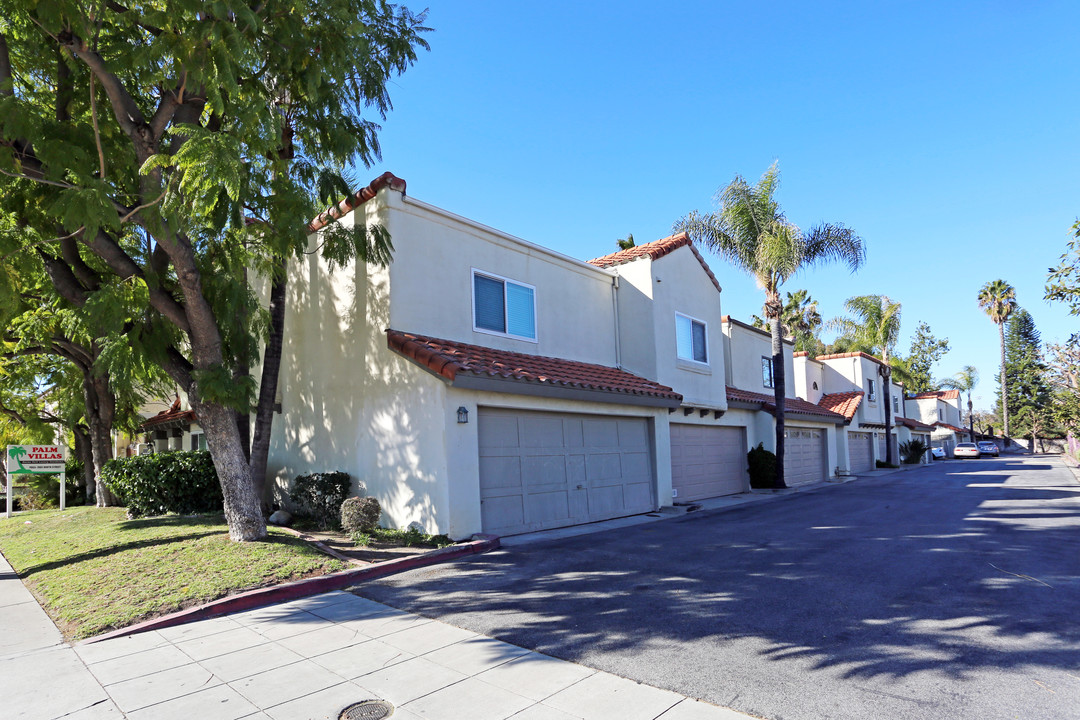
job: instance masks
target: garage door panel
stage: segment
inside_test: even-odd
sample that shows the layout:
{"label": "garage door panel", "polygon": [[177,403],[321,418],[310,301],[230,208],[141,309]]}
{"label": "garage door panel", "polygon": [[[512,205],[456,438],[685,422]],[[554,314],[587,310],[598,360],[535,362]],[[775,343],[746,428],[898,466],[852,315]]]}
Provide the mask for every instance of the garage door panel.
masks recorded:
{"label": "garage door panel", "polygon": [[872,470],[874,468],[872,439],[871,433],[854,433],[848,433],[849,458],[850,466],[852,472],[863,472]]}
{"label": "garage door panel", "polygon": [[823,430],[808,428],[793,428],[786,431],[785,440],[785,482],[792,486],[825,480],[827,473],[825,466],[827,455],[825,443],[828,434]]}
{"label": "garage door panel", "polygon": [[743,492],[748,488],[745,434],[743,428],[696,425],[671,424],[672,485],[679,501],[690,501]]}
{"label": "garage door panel", "polygon": [[[480,483],[483,530],[500,534],[513,534],[646,512],[655,509],[654,486],[647,420],[479,408]],[[635,438],[643,440],[638,446],[625,444]]]}

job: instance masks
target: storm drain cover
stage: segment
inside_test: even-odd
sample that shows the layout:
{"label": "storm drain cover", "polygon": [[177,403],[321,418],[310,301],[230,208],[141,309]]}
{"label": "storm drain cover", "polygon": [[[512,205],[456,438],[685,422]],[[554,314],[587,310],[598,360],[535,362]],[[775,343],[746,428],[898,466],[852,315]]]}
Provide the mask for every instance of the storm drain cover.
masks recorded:
{"label": "storm drain cover", "polygon": [[394,708],[392,704],[388,702],[380,700],[366,700],[351,705],[342,710],[339,716],[339,720],[382,720],[389,717],[393,714]]}

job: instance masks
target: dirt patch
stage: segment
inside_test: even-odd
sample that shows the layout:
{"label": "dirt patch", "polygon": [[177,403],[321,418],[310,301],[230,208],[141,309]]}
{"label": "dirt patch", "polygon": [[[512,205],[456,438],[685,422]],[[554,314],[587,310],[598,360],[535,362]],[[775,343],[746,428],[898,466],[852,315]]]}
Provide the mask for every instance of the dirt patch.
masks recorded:
{"label": "dirt patch", "polygon": [[336,558],[360,565],[370,564],[419,555],[435,550],[437,548],[420,546],[407,546],[403,544],[373,540],[366,546],[356,546],[350,537],[341,532],[312,530],[300,532],[287,528],[282,528],[313,544],[319,549]]}

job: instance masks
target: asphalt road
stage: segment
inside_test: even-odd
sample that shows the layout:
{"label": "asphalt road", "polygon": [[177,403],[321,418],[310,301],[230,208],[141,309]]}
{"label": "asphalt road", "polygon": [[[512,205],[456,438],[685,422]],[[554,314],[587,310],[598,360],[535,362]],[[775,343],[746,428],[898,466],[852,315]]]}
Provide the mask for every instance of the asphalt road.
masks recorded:
{"label": "asphalt road", "polygon": [[1055,458],[1004,458],[949,462],[737,508],[585,536],[511,548],[453,564],[413,571],[354,589],[360,595],[529,648],[773,720],[1080,719],[1080,482]]}

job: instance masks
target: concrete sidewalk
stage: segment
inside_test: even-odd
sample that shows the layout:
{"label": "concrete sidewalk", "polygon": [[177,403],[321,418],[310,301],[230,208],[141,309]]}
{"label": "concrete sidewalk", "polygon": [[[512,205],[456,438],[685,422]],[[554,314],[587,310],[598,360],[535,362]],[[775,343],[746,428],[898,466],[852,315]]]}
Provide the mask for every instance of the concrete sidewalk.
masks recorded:
{"label": "concrete sidewalk", "polygon": [[393,719],[436,718],[442,720],[554,720],[619,718],[623,720],[746,720],[748,716],[521,648],[343,592],[333,592],[237,614],[140,634],[70,647],[6,563],[0,557],[0,694],[4,718],[89,720],[101,718],[231,720],[235,719],[312,720],[337,718],[348,705],[373,698],[394,704]]}

